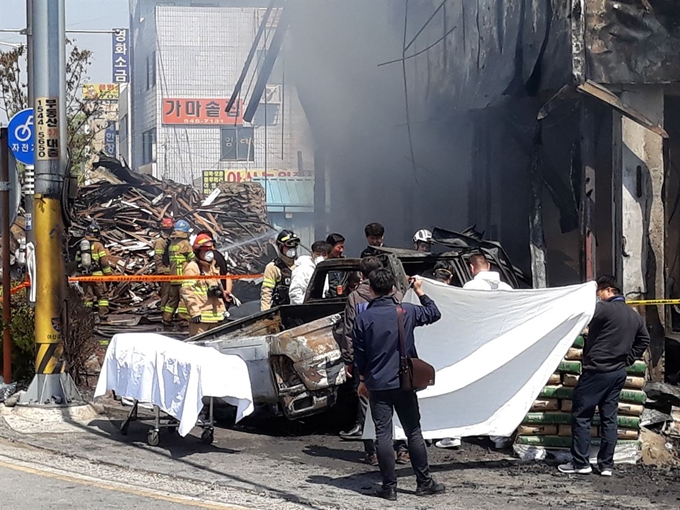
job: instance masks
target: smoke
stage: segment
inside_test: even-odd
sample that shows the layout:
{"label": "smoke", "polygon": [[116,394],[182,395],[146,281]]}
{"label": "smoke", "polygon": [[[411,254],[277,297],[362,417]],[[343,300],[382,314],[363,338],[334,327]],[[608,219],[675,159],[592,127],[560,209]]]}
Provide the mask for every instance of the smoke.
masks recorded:
{"label": "smoke", "polygon": [[[364,248],[363,228],[365,224],[376,221],[385,225],[387,231],[385,241],[387,246],[410,247],[412,234],[419,229],[440,226],[456,230],[467,226],[467,190],[470,167],[471,130],[463,116],[451,118],[429,110],[423,87],[416,87],[431,64],[428,52],[408,60],[409,110],[415,163],[411,160],[401,62],[382,66],[378,64],[401,58],[404,45],[404,2],[393,0],[299,0],[291,2],[291,41],[287,62],[312,129],[315,144],[316,179],[326,179],[327,213],[317,210],[317,237],[325,232],[340,231],[347,239],[348,254],[356,255]],[[424,22],[421,18],[409,20],[408,37],[412,37]],[[432,13],[433,6],[423,5],[422,13]]]}

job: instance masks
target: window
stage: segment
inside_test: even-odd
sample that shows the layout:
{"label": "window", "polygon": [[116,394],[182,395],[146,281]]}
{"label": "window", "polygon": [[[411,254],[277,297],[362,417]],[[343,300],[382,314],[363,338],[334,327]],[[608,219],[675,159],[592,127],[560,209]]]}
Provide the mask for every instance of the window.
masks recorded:
{"label": "window", "polygon": [[154,128],[143,133],[143,141],[142,139],[143,151],[142,164],[146,164],[151,163],[156,161],[156,131]]}
{"label": "window", "polygon": [[146,65],[146,90],[148,90],[156,85],[156,52],[155,50],[147,56]]}
{"label": "window", "polygon": [[221,128],[221,160],[240,161],[254,161],[254,132],[253,127],[235,126],[231,127],[225,127]]}

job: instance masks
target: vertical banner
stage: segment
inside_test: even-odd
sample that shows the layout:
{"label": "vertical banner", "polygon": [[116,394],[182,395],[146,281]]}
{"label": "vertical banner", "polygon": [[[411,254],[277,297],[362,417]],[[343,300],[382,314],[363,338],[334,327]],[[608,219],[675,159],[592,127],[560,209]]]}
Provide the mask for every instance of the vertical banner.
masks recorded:
{"label": "vertical banner", "polygon": [[60,147],[59,142],[60,138],[58,122],[59,112],[58,98],[42,97],[35,98],[36,107],[35,116],[36,156],[36,160],[42,161],[55,160],[59,159],[60,155]]}
{"label": "vertical banner", "polygon": [[107,126],[104,133],[104,150],[105,154],[111,157],[116,157],[116,121],[108,121]]}
{"label": "vertical banner", "polygon": [[129,72],[130,68],[129,55],[129,29],[114,29],[112,36],[112,82],[117,84],[122,83],[129,83]]}

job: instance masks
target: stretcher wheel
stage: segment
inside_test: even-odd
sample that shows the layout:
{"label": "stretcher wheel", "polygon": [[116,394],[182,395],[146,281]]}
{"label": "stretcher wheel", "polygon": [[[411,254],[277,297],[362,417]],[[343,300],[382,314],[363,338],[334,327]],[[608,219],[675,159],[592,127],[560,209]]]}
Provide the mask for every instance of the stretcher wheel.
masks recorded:
{"label": "stretcher wheel", "polygon": [[148,433],[147,439],[147,443],[151,446],[158,446],[160,442],[160,435],[158,430],[151,429]]}
{"label": "stretcher wheel", "polygon": [[201,436],[201,440],[204,444],[209,445],[213,443],[214,439],[214,433],[213,429],[206,429],[208,428],[204,429]]}

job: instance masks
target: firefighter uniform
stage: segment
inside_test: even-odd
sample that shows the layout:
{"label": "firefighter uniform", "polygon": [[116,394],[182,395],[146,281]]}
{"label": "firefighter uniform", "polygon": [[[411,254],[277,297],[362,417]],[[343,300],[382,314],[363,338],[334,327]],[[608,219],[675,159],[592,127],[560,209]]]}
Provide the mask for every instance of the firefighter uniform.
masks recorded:
{"label": "firefighter uniform", "polygon": [[[188,234],[175,231],[171,239],[170,245],[168,249],[169,255],[169,275],[182,276],[186,265],[191,261],[195,259],[195,255],[191,245],[188,239]],[[163,309],[163,322],[170,322],[175,311],[182,315],[186,315],[187,311],[181,306],[180,299],[180,292],[183,280],[171,280],[168,299],[166,305]]]}
{"label": "firefighter uniform", "polygon": [[[185,265],[183,274],[186,276],[213,275],[217,277],[213,280],[182,280],[180,295],[180,316],[189,320],[189,335],[193,336],[211,329],[223,321],[226,310],[223,299],[214,295],[214,289],[219,288],[219,280],[220,272],[214,261],[209,263],[201,260],[193,259]],[[200,323],[195,323],[190,320],[200,316]]]}
{"label": "firefighter uniform", "polygon": [[264,272],[261,293],[261,311],[268,310],[273,306],[281,305],[290,303],[289,291],[292,272],[295,267],[294,261],[288,262],[281,257],[278,258],[266,265]]}
{"label": "firefighter uniform", "polygon": [[[109,301],[106,282],[87,282],[83,284],[84,294],[84,302],[86,307],[93,308],[96,300],[98,308],[98,313],[102,317],[108,314]],[[92,263],[91,270],[85,274],[93,276],[108,276],[112,275],[112,270],[109,259],[109,253],[101,242],[89,236],[85,239],[91,242],[90,247]]]}
{"label": "firefighter uniform", "polygon": [[[162,234],[161,237],[154,242],[154,261],[156,269],[156,274],[161,275],[170,275],[169,249],[170,239]],[[168,281],[163,281],[160,286],[160,309],[165,313],[170,299],[171,291],[171,283]],[[171,315],[175,312],[172,309]]]}

